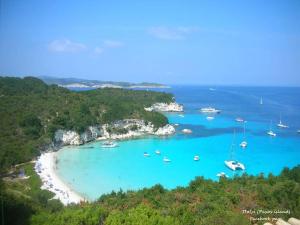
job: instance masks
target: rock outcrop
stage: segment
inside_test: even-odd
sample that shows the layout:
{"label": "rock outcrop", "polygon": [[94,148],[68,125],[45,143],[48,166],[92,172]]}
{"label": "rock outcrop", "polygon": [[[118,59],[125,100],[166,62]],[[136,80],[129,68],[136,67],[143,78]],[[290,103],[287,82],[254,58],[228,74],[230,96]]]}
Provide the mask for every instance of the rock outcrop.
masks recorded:
{"label": "rock outcrop", "polygon": [[149,107],[147,108],[143,108],[147,111],[151,111],[166,112],[183,112],[183,106],[175,102],[171,102],[173,103],[156,103]]}
{"label": "rock outcrop", "polygon": [[54,145],[60,147],[58,146],[75,145],[80,145],[97,139],[101,140],[110,139],[126,139],[138,137],[148,135],[156,135],[160,136],[171,135],[175,133],[175,129],[172,125],[168,124],[164,126],[157,129],[152,123],[146,122],[144,120],[134,119],[127,119],[118,121],[112,124],[105,124],[101,126],[91,126],[87,128],[84,132],[80,134],[74,131],[68,130],[64,130],[60,129],[55,132],[54,141]]}

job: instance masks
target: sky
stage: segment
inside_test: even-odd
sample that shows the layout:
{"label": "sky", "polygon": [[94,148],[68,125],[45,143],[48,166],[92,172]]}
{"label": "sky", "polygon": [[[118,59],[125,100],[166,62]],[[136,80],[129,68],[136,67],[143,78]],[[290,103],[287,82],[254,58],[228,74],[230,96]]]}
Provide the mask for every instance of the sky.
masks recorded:
{"label": "sky", "polygon": [[113,0],[84,1],[50,0],[0,0],[0,75],[19,76],[44,76],[69,77],[102,80],[138,82],[155,82],[167,84],[250,85],[300,86],[300,0],[222,0],[218,1],[184,0],[119,1]]}

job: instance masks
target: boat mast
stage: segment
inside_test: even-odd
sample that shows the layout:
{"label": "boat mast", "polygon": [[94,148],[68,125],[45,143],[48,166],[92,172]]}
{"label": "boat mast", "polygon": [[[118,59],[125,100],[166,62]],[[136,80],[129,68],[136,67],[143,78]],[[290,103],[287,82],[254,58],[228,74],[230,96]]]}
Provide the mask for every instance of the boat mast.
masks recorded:
{"label": "boat mast", "polygon": [[234,155],[235,141],[235,128],[234,131],[231,147],[230,152],[230,160],[233,160],[234,159]]}

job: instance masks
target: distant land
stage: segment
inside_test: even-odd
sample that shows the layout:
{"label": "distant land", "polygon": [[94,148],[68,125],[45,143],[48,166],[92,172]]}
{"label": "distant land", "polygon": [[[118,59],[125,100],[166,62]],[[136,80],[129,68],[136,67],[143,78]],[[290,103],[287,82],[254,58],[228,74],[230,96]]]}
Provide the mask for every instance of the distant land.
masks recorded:
{"label": "distant land", "polygon": [[48,76],[39,76],[37,77],[45,82],[45,83],[50,84],[56,84],[63,87],[67,88],[86,89],[107,88],[105,87],[114,88],[171,88],[168,86],[163,84],[144,82],[140,83],[122,82],[109,81],[91,80],[76,78],[60,78]]}

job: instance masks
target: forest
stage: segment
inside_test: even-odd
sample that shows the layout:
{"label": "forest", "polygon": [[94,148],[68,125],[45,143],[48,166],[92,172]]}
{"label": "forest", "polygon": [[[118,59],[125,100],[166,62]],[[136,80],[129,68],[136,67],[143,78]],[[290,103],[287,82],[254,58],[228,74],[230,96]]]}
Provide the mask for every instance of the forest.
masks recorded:
{"label": "forest", "polygon": [[113,88],[106,88],[80,92],[76,92],[54,85],[48,85],[37,78],[31,77],[20,78],[8,77],[0,77],[0,169],[0,173],[8,169],[13,165],[29,161],[39,153],[47,144],[51,143],[54,133],[58,129],[74,130],[78,132],[83,132],[88,126],[95,125],[108,124],[121,119],[144,119],[145,121],[152,122],[157,128],[168,123],[167,117],[157,112],[148,112],[143,109],[156,102],[171,102],[173,95],[159,92],[130,90]]}

